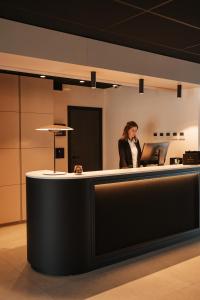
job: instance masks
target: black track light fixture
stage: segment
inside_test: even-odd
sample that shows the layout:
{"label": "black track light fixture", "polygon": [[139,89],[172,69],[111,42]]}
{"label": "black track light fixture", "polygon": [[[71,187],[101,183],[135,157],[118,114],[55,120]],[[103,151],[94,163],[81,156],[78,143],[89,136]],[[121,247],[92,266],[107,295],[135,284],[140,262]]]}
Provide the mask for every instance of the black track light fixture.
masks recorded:
{"label": "black track light fixture", "polygon": [[139,94],[144,94],[144,79],[140,78],[139,81]]}
{"label": "black track light fixture", "polygon": [[94,89],[96,88],[96,72],[95,71],[91,71],[91,88]]}
{"label": "black track light fixture", "polygon": [[53,90],[60,91],[62,91],[62,81],[57,79],[54,79],[53,82]]}
{"label": "black track light fixture", "polygon": [[183,85],[179,84],[177,86],[177,98],[182,98],[182,86]]}

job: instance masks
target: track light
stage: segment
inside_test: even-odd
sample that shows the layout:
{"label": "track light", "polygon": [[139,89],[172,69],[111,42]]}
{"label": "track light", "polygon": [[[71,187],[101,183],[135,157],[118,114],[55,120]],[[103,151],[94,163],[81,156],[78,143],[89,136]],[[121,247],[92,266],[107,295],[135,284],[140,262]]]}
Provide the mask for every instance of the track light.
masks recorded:
{"label": "track light", "polygon": [[144,92],[144,79],[139,79],[139,94],[143,94]]}
{"label": "track light", "polygon": [[54,79],[53,82],[53,90],[62,91],[62,82],[60,80]]}
{"label": "track light", "polygon": [[179,84],[177,86],[177,98],[181,98],[182,96],[182,86],[183,85]]}
{"label": "track light", "polygon": [[96,88],[96,72],[95,71],[91,71],[91,88],[94,89]]}

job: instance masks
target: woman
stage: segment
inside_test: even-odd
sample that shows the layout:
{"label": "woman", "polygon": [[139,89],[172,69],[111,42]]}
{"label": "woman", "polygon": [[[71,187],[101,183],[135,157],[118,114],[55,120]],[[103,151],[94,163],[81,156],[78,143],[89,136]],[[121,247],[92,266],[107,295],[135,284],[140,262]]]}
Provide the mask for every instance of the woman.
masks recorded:
{"label": "woman", "polygon": [[138,167],[140,166],[141,150],[140,144],[138,139],[136,135],[138,130],[138,126],[136,122],[132,121],[129,122],[128,121],[124,129],[122,137],[118,142],[119,154],[120,159],[119,166],[121,168],[127,168]]}

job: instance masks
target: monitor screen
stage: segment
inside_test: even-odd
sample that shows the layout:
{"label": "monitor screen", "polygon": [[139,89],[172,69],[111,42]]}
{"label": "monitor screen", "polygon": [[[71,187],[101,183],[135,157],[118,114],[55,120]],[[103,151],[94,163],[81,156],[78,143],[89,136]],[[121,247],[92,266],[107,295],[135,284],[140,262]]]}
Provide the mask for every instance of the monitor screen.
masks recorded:
{"label": "monitor screen", "polygon": [[159,143],[144,143],[144,144],[141,157],[140,164],[144,166],[151,164],[153,164],[164,165],[166,157],[169,144],[168,142],[163,142]]}

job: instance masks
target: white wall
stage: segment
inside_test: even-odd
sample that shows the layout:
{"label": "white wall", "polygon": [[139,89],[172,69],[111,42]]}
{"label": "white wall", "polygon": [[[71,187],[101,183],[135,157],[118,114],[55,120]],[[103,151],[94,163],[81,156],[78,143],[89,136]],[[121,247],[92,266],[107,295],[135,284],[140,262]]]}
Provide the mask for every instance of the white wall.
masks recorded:
{"label": "white wall", "polygon": [[[106,98],[105,105],[107,125],[106,130],[106,168],[109,169],[118,168],[119,155],[118,154],[117,142],[127,121],[133,120],[137,122],[139,126],[139,136],[141,145],[145,142],[170,141],[170,145],[166,163],[169,163],[169,157],[178,156],[182,156],[185,150],[198,150],[198,120],[200,97],[200,89],[183,90],[183,99],[176,99],[176,92],[160,89],[145,89],[145,93],[141,95],[138,94],[138,89],[130,87],[121,87],[118,89],[111,89],[106,92]],[[159,137],[155,138],[153,135],[154,132],[179,132],[181,131],[185,132],[185,140],[174,140],[164,137]]]}
{"label": "white wall", "polygon": [[[183,98],[177,99],[175,91],[160,89],[150,89],[146,88],[143,95],[138,95],[138,89],[133,87],[121,87],[117,89],[109,89],[103,90],[72,86],[69,86],[70,91],[53,92],[54,98],[54,121],[67,124],[67,105],[90,106],[103,107],[103,169],[109,169],[118,168],[119,157],[117,143],[122,134],[123,127],[127,121],[133,120],[137,122],[139,126],[139,136],[142,147],[144,142],[150,142],[169,141],[170,145],[166,163],[169,163],[169,158],[175,156],[182,156],[185,150],[198,150],[198,138],[199,134],[198,129],[199,115],[200,89],[191,89],[183,90]],[[57,137],[56,143],[58,147],[65,147],[65,159],[58,159],[56,163],[59,170],[67,170],[67,137]],[[180,136],[176,137],[154,137],[153,132],[178,132],[176,133],[184,132],[185,136],[181,141]]]}

